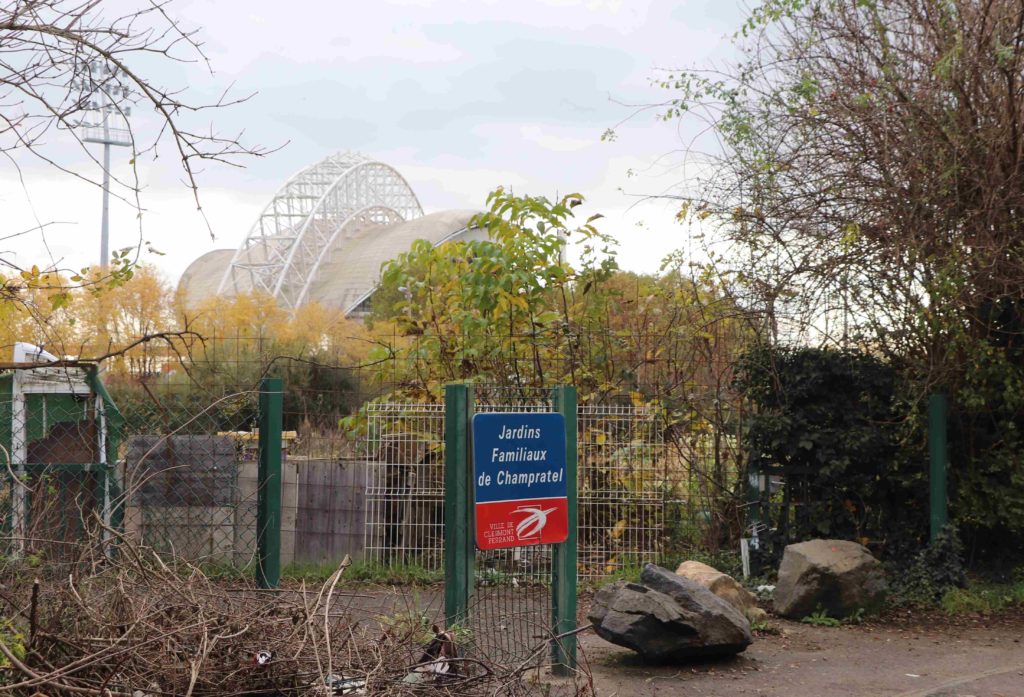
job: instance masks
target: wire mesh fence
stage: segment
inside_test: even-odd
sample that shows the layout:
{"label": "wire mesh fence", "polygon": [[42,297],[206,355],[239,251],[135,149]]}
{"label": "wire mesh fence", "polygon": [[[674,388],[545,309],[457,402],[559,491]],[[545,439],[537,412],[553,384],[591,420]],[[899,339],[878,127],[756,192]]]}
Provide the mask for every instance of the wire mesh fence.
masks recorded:
{"label": "wire mesh fence", "polygon": [[[469,626],[472,650],[505,664],[526,660],[535,647],[550,637],[552,612],[551,607],[552,549],[550,545],[531,545],[519,547],[476,551],[474,567],[474,591],[470,605]],[[533,413],[554,411],[549,390],[504,389],[491,387],[475,389],[474,413]]]}
{"label": "wire mesh fence", "polygon": [[[25,398],[32,432],[18,450],[8,434],[16,416],[10,389],[0,385],[0,413],[9,415],[0,430],[13,464],[24,463],[25,471],[0,481],[5,536],[26,533],[30,481],[36,488],[34,498],[62,512],[67,532],[49,531],[52,538],[73,537],[87,519],[113,523],[157,550],[236,568],[250,566],[256,537],[256,392],[253,385],[270,370],[285,377],[285,444],[288,452],[283,471],[282,563],[332,563],[346,554],[383,566],[413,566],[438,574],[443,568],[443,406],[427,401],[368,401],[367,384],[351,370],[276,355],[261,337],[215,337],[183,356],[148,345],[124,359],[133,369],[109,371],[104,377],[112,399],[92,387]],[[605,403],[584,403],[579,406],[579,568],[581,577],[600,577],[662,557],[682,518],[695,519],[714,507],[698,501],[691,484],[707,455],[704,441],[680,448],[678,434],[670,437],[659,406],[620,396]],[[490,581],[528,582],[548,567],[550,550],[539,548],[481,556],[480,565]],[[477,386],[478,410],[547,410],[547,391],[539,388]],[[88,455],[35,454],[60,442],[59,428],[74,432],[91,450]],[[340,422],[362,405],[367,435],[355,439]],[[377,394],[395,394],[392,387],[376,385]],[[36,463],[23,452],[31,440]],[[26,371],[8,370],[6,381]],[[29,373],[43,375],[48,368],[33,368]]]}
{"label": "wire mesh fence", "polygon": [[443,569],[444,427],[444,406],[439,404],[373,403],[367,409],[367,465],[364,552],[366,559],[385,565],[412,564],[434,572]]}
{"label": "wire mesh fence", "polygon": [[[651,407],[627,405],[580,405],[579,410],[579,555],[581,576],[601,576],[659,558],[664,534],[664,512],[671,488],[666,445],[658,412]],[[368,405],[366,510],[364,548],[365,558],[381,565],[414,564],[435,572],[443,569],[444,437],[444,406],[439,404],[386,402]],[[487,579],[530,582],[550,576],[550,548],[545,545],[479,552],[478,565]],[[477,397],[477,413],[551,411],[545,390],[531,397],[522,390],[492,390]]]}
{"label": "wire mesh fence", "polygon": [[657,410],[647,405],[580,405],[578,418],[579,446],[579,556],[581,575],[591,577],[600,576],[639,566],[646,561],[660,560],[663,550],[666,505],[673,491],[667,447],[663,437],[664,428]]}

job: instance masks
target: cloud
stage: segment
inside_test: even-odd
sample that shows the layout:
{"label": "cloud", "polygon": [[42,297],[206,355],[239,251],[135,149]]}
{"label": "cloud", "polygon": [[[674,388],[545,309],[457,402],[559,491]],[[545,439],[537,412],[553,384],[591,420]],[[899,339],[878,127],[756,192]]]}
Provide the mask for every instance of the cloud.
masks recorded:
{"label": "cloud", "polygon": [[528,125],[520,127],[520,132],[524,140],[535,143],[548,150],[562,152],[583,150],[597,145],[599,141],[595,139],[585,139],[556,135],[538,125]]}
{"label": "cloud", "polygon": [[[244,130],[249,142],[286,147],[241,169],[208,165],[200,175],[204,205],[219,240],[212,243],[171,154],[142,162],[145,237],[169,255],[155,259],[174,280],[190,260],[211,248],[237,246],[260,209],[289,175],[337,150],[355,149],[389,163],[406,175],[427,210],[481,207],[491,188],[504,183],[519,192],[550,195],[578,188],[588,195],[588,208],[606,213],[610,229],[621,237],[630,267],[656,269],[663,250],[680,235],[669,209],[656,205],[631,207],[637,198],[626,195],[659,193],[680,183],[679,159],[651,167],[693,134],[644,114],[622,126],[617,143],[600,143],[600,134],[632,112],[617,101],[643,105],[667,97],[648,82],[657,66],[697,65],[729,55],[721,36],[739,23],[740,4],[707,0],[523,0],[381,0],[369,3],[251,0],[241,14],[233,4],[206,0],[185,0],[176,8],[189,25],[199,27],[217,74],[211,76],[195,65],[166,66],[158,77],[169,85],[186,84],[201,98],[215,98],[231,82],[237,94],[258,92],[251,100],[229,110],[194,114],[196,128],[232,134]],[[37,210],[74,224],[49,235],[55,256],[90,264],[98,247],[99,191],[35,163],[24,168]],[[10,232],[34,220],[18,189],[0,170],[1,184],[9,185],[0,232]],[[139,238],[133,210],[122,204],[113,206],[117,246]],[[38,237],[16,243],[19,259],[41,260],[47,252]],[[141,114],[135,121],[141,129],[155,129],[153,115]],[[654,244],[637,222],[660,231]],[[94,173],[96,165],[82,160],[81,167]]]}

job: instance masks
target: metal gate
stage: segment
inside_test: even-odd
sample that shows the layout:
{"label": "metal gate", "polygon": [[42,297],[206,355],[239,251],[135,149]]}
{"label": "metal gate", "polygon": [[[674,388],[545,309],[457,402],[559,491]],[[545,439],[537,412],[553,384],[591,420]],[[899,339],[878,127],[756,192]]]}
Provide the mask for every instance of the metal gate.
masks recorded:
{"label": "metal gate", "polygon": [[[666,452],[659,416],[652,407],[629,404],[587,405],[576,408],[578,428],[578,559],[574,566],[580,577],[600,577],[661,557],[667,475]],[[367,405],[367,473],[364,551],[367,561],[391,567],[408,565],[439,573],[445,570],[445,537],[444,520],[446,485],[445,405],[389,401]],[[476,649],[499,661],[521,661],[552,636],[552,586],[554,550],[544,545],[489,551],[472,550],[472,591],[466,629]],[[552,391],[478,387],[472,388],[475,413],[553,411]]]}
{"label": "metal gate", "polygon": [[[500,664],[544,662],[550,643],[552,665],[563,674],[576,667],[575,635],[563,636],[576,628],[577,539],[576,520],[576,389],[556,388],[551,392],[469,388],[464,385],[450,385],[446,388],[445,439],[445,613],[447,624],[465,627],[470,649]],[[565,417],[565,472],[569,504],[567,540],[563,543],[481,551],[475,548],[470,424],[472,414],[505,412],[561,412]]]}
{"label": "metal gate", "polygon": [[[63,563],[106,552],[99,547],[82,548],[81,540],[110,541],[109,533],[118,523],[119,486],[113,465],[117,450],[116,427],[121,417],[97,378],[95,367],[30,367],[26,365],[0,375],[0,449],[4,461],[0,467],[0,554],[14,558],[27,557],[34,563]],[[28,344],[18,344],[16,355],[20,364],[55,359],[37,348],[33,356],[25,356]]]}

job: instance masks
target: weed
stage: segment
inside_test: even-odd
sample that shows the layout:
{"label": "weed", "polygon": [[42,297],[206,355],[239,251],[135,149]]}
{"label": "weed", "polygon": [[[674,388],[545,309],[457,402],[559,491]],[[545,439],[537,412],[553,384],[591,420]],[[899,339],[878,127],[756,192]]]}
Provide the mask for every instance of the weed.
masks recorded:
{"label": "weed", "polygon": [[[221,562],[205,562],[199,565],[200,571],[207,577],[211,579],[226,580],[236,580],[253,577],[256,572],[256,563],[251,563],[241,567],[226,561]],[[181,569],[182,573],[187,575],[191,570],[187,567]]]}
{"label": "weed", "polygon": [[381,615],[376,618],[384,631],[394,636],[405,637],[418,644],[424,644],[430,641],[434,636],[432,619],[424,614],[410,610],[396,613],[392,615]]}
{"label": "weed", "polygon": [[857,608],[853,613],[842,619],[842,624],[849,625],[858,625],[863,622],[866,613],[864,608]]}
{"label": "weed", "polygon": [[972,613],[986,613],[999,611],[1012,607],[1024,606],[1024,581],[1010,584],[971,584],[964,588],[954,588],[949,590],[942,596],[940,604],[943,610],[949,614],[954,615]]}
{"label": "weed", "polygon": [[833,627],[838,627],[843,623],[839,619],[828,616],[827,611],[819,606],[817,610],[812,614],[801,619],[802,623],[818,626]]}
{"label": "weed", "polygon": [[782,633],[777,627],[769,623],[768,619],[764,619],[751,623],[751,628],[752,632],[762,635],[778,635]]}
{"label": "weed", "polygon": [[617,568],[610,573],[604,575],[581,578],[579,582],[580,587],[599,587],[619,580],[635,583],[639,583],[642,570],[642,566],[636,565],[626,565]]}
{"label": "weed", "polygon": [[[24,660],[26,656],[25,637],[24,633],[19,630],[10,619],[0,618],[0,638],[17,660]],[[0,654],[0,685],[4,684],[7,679],[4,677],[11,674],[6,670],[12,668],[10,661],[6,656]]]}
{"label": "weed", "polygon": [[[414,610],[408,610],[389,615],[381,615],[376,618],[384,631],[394,636],[406,637],[411,641],[421,645],[429,643],[435,636],[436,625],[431,617]],[[468,628],[454,623],[446,628],[457,645],[468,643],[471,638],[471,633]]]}
{"label": "weed", "polygon": [[508,585],[512,583],[513,576],[496,568],[485,568],[477,570],[476,577],[479,584],[485,586],[493,586]]}

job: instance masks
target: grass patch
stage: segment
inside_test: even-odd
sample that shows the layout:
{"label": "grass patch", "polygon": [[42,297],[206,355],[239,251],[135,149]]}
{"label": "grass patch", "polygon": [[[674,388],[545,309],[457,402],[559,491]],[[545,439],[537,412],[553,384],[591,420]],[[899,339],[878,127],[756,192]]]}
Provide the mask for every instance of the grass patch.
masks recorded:
{"label": "grass patch", "polygon": [[418,565],[404,564],[388,566],[372,562],[354,562],[345,572],[342,577],[343,581],[355,583],[399,585],[429,585],[441,583],[445,580],[443,571],[432,571]]}
{"label": "grass patch", "polygon": [[642,566],[636,565],[629,565],[617,568],[612,572],[604,575],[593,577],[581,577],[578,581],[578,586],[579,590],[595,590],[608,584],[618,581],[626,581],[634,583],[639,583],[642,570]]}
{"label": "grass patch", "polygon": [[989,613],[1016,607],[1024,607],[1024,580],[1012,583],[1000,584],[970,583],[966,588],[953,588],[944,593],[940,602],[942,608],[947,614],[954,615],[977,613]]}
{"label": "grass patch", "polygon": [[254,577],[256,570],[256,563],[250,563],[240,567],[227,562],[205,562],[197,566],[199,570],[206,576],[211,579],[233,581]]}
{"label": "grass patch", "polygon": [[[348,584],[429,585],[441,583],[444,579],[444,571],[432,571],[417,565],[406,564],[389,566],[374,562],[354,561],[342,574],[339,584],[344,585]],[[282,578],[290,580],[323,583],[337,570],[337,563],[291,563],[282,570]]]}

